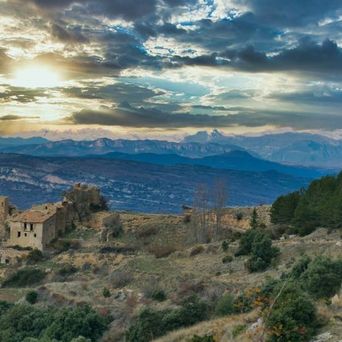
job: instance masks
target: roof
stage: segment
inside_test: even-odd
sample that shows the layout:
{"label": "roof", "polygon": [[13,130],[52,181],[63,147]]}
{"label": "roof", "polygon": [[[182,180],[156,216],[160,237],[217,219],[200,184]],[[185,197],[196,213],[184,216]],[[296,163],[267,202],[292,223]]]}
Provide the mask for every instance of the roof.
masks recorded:
{"label": "roof", "polygon": [[42,223],[46,221],[55,215],[56,211],[54,210],[49,210],[45,211],[39,210],[28,210],[11,217],[11,221],[17,222],[38,223]]}

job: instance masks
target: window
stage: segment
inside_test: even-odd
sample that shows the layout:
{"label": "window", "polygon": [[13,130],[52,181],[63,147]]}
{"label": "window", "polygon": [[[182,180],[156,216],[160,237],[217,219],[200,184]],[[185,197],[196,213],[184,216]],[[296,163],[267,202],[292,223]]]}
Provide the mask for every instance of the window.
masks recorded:
{"label": "window", "polygon": [[35,239],[37,236],[36,232],[34,235]]}
{"label": "window", "polygon": [[33,231],[33,224],[30,224],[30,230]]}
{"label": "window", "polygon": [[27,229],[27,223],[24,223],[24,229]]}
{"label": "window", "polygon": [[21,237],[21,232],[17,232],[17,236],[18,238]]}
{"label": "window", "polygon": [[27,233],[24,233],[24,236],[27,237]]}

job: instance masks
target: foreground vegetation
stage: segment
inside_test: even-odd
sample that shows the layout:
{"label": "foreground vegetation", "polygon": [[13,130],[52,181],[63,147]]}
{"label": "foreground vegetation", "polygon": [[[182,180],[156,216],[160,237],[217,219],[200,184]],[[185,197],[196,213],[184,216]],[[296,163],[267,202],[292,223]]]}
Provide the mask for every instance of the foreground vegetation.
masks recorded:
{"label": "foreground vegetation", "polygon": [[[338,231],[330,232],[320,230],[306,237],[290,237],[274,233],[275,226],[265,226],[257,212],[250,210],[248,215],[241,208],[233,215],[239,223],[249,220],[252,228],[243,232],[222,231],[222,235],[213,233],[210,242],[200,236],[202,243],[195,239],[191,226],[199,221],[175,216],[144,216],[123,214],[123,232],[112,241],[103,243],[94,232],[85,234],[89,229],[81,228],[74,230],[68,239],[52,254],[41,255],[34,250],[16,266],[3,267],[1,275],[0,304],[0,341],[19,342],[82,342],[101,341],[105,342],[124,341],[128,342],[157,340],[164,342],[216,342],[222,340],[223,332],[233,341],[250,341],[254,339],[275,342],[309,341],[323,330],[330,329],[329,320],[339,315],[333,308],[333,297],[340,293],[342,278],[342,259]],[[204,227],[211,228],[206,220],[200,230],[205,233]],[[326,311],[331,310],[331,316],[322,314],[322,307]],[[334,332],[338,337],[339,331]]]}
{"label": "foreground vegetation", "polygon": [[77,308],[35,307],[29,305],[11,304],[4,302],[0,302],[0,341],[13,342],[66,342],[97,341],[106,329],[110,319],[102,317],[88,306]]}

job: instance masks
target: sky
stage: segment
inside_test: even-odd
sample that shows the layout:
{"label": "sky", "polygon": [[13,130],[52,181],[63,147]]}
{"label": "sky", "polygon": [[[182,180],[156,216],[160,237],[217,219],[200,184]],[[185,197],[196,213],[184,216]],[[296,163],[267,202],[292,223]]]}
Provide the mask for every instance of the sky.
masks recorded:
{"label": "sky", "polygon": [[293,130],[335,133],[342,131],[342,4],[341,0],[134,0],[0,0],[0,135],[28,136],[40,135],[55,139],[91,139],[103,136],[114,137],[179,137],[192,132],[217,128],[226,133],[239,134]]}

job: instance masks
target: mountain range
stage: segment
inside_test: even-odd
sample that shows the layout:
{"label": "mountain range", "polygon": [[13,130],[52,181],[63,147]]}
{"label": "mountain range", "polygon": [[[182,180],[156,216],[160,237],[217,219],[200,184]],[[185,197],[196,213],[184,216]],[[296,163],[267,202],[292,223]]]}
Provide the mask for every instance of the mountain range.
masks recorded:
{"label": "mountain range", "polygon": [[179,142],[152,140],[113,140],[105,138],[94,140],[76,141],[72,140],[50,141],[40,137],[27,139],[17,138],[0,138],[0,195],[9,195],[15,204],[22,208],[26,208],[37,202],[54,201],[58,199],[61,193],[76,182],[95,184],[101,188],[113,209],[150,212],[179,212],[183,204],[192,205],[195,189],[202,184],[206,184],[210,190],[216,180],[224,181],[229,189],[229,201],[225,204],[235,206],[249,206],[263,203],[270,204],[278,196],[306,186],[313,179],[323,175],[337,173],[342,164],[342,142],[318,135],[303,133],[288,133],[258,136],[226,136],[215,129],[213,132],[199,132]]}
{"label": "mountain range", "polygon": [[224,154],[233,151],[246,151],[253,156],[270,161],[291,165],[319,168],[342,168],[342,141],[315,134],[296,132],[291,132],[275,134],[268,134],[257,136],[227,136],[216,130],[210,132],[203,131],[186,137],[181,142],[174,142],[158,140],[130,140],[120,139],[114,140],[106,138],[78,141],[73,140],[51,141],[41,138],[22,139],[12,138],[0,138],[0,152],[26,154],[38,156],[74,156],[99,155],[114,152],[129,154],[143,154],[148,153],[177,155],[190,158],[199,158],[208,156]]}

